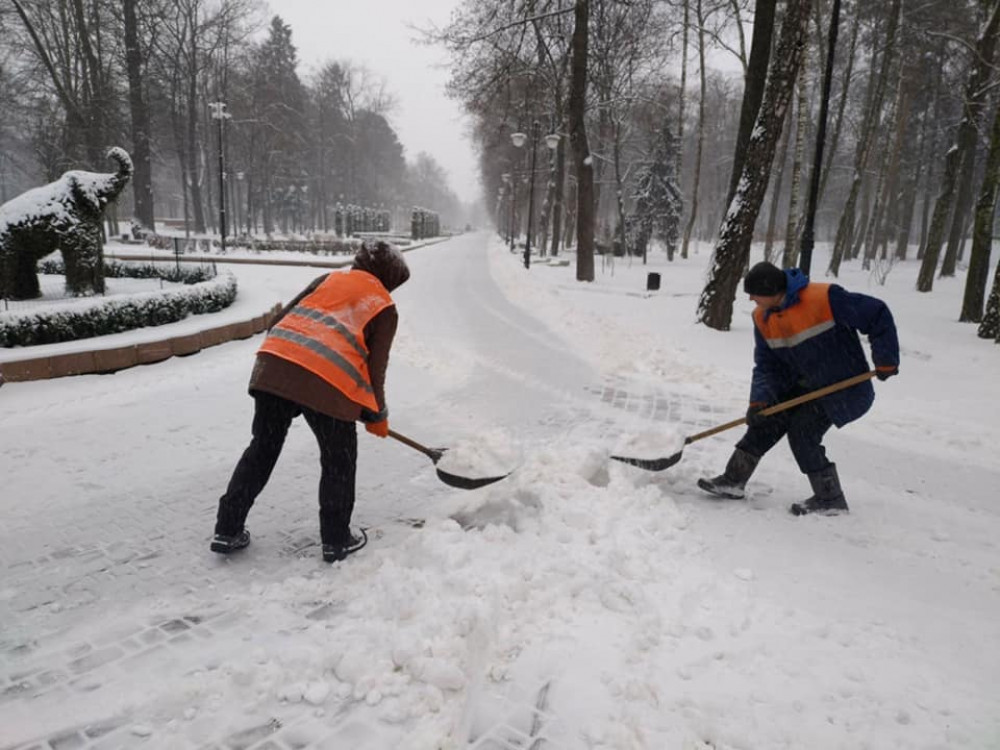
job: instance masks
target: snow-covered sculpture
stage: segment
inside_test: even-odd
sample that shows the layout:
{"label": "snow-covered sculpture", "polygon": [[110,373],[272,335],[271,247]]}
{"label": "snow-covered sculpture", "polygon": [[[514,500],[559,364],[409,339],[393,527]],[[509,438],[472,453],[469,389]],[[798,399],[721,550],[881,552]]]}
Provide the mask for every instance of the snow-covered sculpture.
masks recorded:
{"label": "snow-covered sculpture", "polygon": [[68,171],[54,182],[29,190],[0,206],[0,297],[11,299],[31,299],[41,295],[35,264],[39,259],[58,249],[64,258],[67,290],[76,295],[85,295],[104,292],[103,269],[101,265],[102,225],[104,209],[123,189],[133,173],[133,164],[126,150],[116,147],[109,150],[107,157],[118,165],[115,173],[98,173],[76,170]]}

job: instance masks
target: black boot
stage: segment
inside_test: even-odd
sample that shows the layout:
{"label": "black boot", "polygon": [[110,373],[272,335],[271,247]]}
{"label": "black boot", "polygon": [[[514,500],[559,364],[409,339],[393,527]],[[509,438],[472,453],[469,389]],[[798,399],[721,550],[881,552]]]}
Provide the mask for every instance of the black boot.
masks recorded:
{"label": "black boot", "polygon": [[250,543],[250,535],[248,530],[245,528],[236,534],[230,535],[216,534],[210,546],[211,551],[221,554],[227,554],[246,548]]}
{"label": "black boot", "polygon": [[796,503],[790,506],[790,511],[793,515],[800,516],[813,513],[818,513],[824,515],[838,515],[849,511],[840,483],[835,464],[831,463],[823,469],[807,475],[815,495],[801,503]]}
{"label": "black boot", "polygon": [[367,535],[364,529],[359,528],[356,530],[349,530],[348,537],[344,542],[335,544],[327,543],[322,543],[322,554],[324,562],[333,563],[344,559],[349,555],[363,548],[368,543]]}
{"label": "black boot", "polygon": [[718,497],[730,499],[743,499],[745,495],[744,488],[748,480],[756,468],[759,461],[758,457],[752,455],[737,447],[727,463],[724,473],[716,477],[699,479],[697,483],[700,488]]}

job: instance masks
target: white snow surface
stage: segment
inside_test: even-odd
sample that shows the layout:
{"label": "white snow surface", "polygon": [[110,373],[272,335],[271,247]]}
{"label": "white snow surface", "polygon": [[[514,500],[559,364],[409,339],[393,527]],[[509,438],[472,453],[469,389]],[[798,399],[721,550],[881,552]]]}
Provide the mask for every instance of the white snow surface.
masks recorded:
{"label": "white snow surface", "polygon": [[[678,452],[686,436],[741,416],[745,409],[752,359],[751,304],[740,294],[731,332],[715,332],[693,321],[711,252],[705,245],[689,259],[601,262],[595,283],[577,283],[574,266],[520,265],[521,256],[484,233],[406,253],[412,279],[394,293],[401,317],[387,382],[391,427],[427,445],[449,448],[438,465],[456,473],[513,473],[503,481],[469,493],[444,486],[425,456],[395,441],[359,435],[358,497],[353,522],[368,528],[369,546],[332,567],[320,561],[316,512],[318,452],[308,426],[296,419],[273,476],[249,516],[252,546],[227,558],[208,551],[217,501],[248,438],[253,406],[245,388],[260,336],[120,373],[5,385],[0,390],[0,514],[0,748],[393,748],[734,750],[796,748],[1000,748],[1000,461],[1000,349],[957,321],[965,275],[936,281],[932,295],[914,292],[917,261],[896,264],[882,287],[855,264],[844,264],[840,284],[885,298],[896,316],[902,347],[901,375],[881,384],[870,414],[827,438],[853,512],[837,518],[793,518],[786,507],[809,492],[784,442],[764,458],[742,502],[713,501],[694,486],[697,477],[721,471],[740,429],[692,443],[677,466],[652,474],[608,459],[623,450],[647,459]],[[316,269],[231,265],[241,288],[236,310],[289,299],[318,274]],[[219,324],[210,314],[175,324],[180,332]],[[649,271],[662,273],[661,291],[644,292]],[[813,268],[827,266],[821,247]]]}

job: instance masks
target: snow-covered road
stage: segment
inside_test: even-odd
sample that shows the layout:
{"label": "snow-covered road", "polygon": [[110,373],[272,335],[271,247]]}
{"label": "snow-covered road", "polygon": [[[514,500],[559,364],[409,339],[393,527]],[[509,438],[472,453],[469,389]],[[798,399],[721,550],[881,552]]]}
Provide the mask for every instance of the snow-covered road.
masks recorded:
{"label": "snow-covered road", "polygon": [[[718,467],[736,436],[691,445],[680,465],[659,475],[607,461],[615,442],[656,447],[740,413],[749,364],[748,335],[690,332],[687,320],[701,260],[679,268],[656,299],[632,293],[641,270],[621,267],[613,283],[588,287],[558,281],[565,270],[538,265],[525,275],[514,257],[480,233],[408,253],[413,278],[395,294],[402,317],[387,386],[393,428],[428,445],[463,446],[518,470],[505,482],[468,494],[441,485],[427,458],[394,441],[360,435],[356,522],[372,529],[369,548],[335,567],[320,562],[315,502],[319,458],[309,429],[296,422],[272,480],[249,516],[255,541],[245,553],[226,560],[207,551],[217,500],[248,437],[252,405],[244,390],[260,336],[119,374],[6,385],[0,391],[0,748],[438,749],[593,748],[1000,748],[999,515],[995,500],[1000,471],[986,456],[999,427],[961,411],[949,428],[933,408],[888,407],[827,441],[844,471],[854,514],[838,519],[792,519],[783,509],[806,485],[785,454],[768,457],[747,504],[713,503],[691,488],[699,473]],[[241,287],[288,299],[318,273],[315,269],[237,266]],[[941,449],[915,453],[916,432],[941,438]],[[933,361],[911,381],[934,383]],[[928,394],[902,388],[913,405]]]}

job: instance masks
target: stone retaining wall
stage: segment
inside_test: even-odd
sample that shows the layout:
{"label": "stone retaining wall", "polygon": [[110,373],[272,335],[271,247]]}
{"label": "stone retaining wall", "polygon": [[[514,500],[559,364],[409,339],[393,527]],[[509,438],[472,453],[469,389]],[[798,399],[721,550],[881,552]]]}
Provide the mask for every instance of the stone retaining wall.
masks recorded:
{"label": "stone retaining wall", "polygon": [[0,372],[6,382],[28,381],[94,373],[109,373],[139,365],[159,362],[174,356],[186,356],[207,348],[236,339],[244,339],[267,329],[271,321],[283,308],[277,303],[271,310],[252,319],[215,327],[198,332],[156,341],[115,348],[55,355],[0,363]]}

